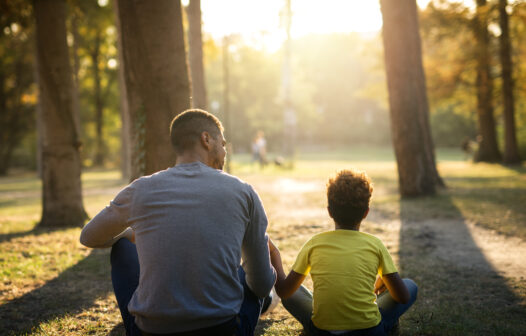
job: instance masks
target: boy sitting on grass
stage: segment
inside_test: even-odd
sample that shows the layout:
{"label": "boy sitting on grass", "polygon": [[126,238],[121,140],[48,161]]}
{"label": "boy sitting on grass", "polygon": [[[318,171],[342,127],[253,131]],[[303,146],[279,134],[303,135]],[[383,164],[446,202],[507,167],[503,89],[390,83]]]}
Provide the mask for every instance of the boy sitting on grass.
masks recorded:
{"label": "boy sitting on grass", "polygon": [[[335,224],[335,230],[317,234],[304,244],[289,274],[285,276],[279,251],[273,243],[269,241],[271,261],[277,272],[276,291],[281,298],[284,306],[303,326],[308,335],[385,335],[398,326],[398,318],[416,301],[417,285],[410,279],[401,279],[388,251],[380,239],[372,235],[359,231],[361,222],[368,215],[372,186],[367,174],[355,171],[343,170],[329,180],[327,189],[328,211]],[[301,284],[310,272],[314,289],[312,294]]]}

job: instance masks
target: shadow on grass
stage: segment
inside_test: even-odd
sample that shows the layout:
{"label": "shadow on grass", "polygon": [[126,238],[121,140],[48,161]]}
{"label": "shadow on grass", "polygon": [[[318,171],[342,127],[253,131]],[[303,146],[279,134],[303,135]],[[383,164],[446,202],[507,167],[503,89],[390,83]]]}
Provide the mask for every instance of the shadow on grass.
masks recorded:
{"label": "shadow on grass", "polygon": [[90,255],[63,272],[57,277],[49,281],[45,285],[0,306],[0,335],[24,334],[38,327],[41,323],[63,317],[77,314],[92,307],[97,298],[104,298],[112,289],[110,281],[100,281],[105,278],[109,280],[109,265],[107,251],[94,250]]}
{"label": "shadow on grass", "polygon": [[54,228],[46,227],[44,228],[38,227],[38,223],[36,223],[34,228],[30,230],[1,234],[0,235],[0,243],[8,242],[14,239],[15,239],[31,235],[38,236],[40,235],[54,232],[59,231],[71,229],[70,227],[64,227]]}
{"label": "shadow on grass", "polygon": [[526,163],[523,162],[519,164],[505,165],[503,165],[503,167],[516,172],[520,174],[526,174]]}
{"label": "shadow on grass", "polygon": [[[402,276],[413,278],[419,286],[419,297],[416,303],[402,320],[403,331],[409,334],[444,335],[520,335],[526,330],[526,307],[521,305],[520,298],[509,287],[506,280],[490,263],[474,240],[469,229],[459,209],[455,207],[448,194],[424,199],[403,199],[400,203],[400,216],[401,220],[399,256]],[[439,208],[446,208],[452,213],[446,218],[436,218],[422,219],[422,214],[417,215],[415,209],[425,210],[424,203],[440,202]],[[514,257],[510,250],[510,257]]]}
{"label": "shadow on grass", "polygon": [[118,324],[108,333],[108,336],[124,336],[126,333],[125,328],[123,323],[122,322]]}

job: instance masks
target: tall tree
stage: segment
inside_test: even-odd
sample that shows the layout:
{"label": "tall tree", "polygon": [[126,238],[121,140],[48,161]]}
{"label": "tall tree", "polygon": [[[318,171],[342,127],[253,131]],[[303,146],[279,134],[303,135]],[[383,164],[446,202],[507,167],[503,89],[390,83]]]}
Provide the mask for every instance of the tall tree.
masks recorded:
{"label": "tall tree", "polygon": [[32,54],[33,38],[32,16],[30,4],[22,0],[0,1],[0,175],[6,175],[11,165],[14,150],[22,141],[25,136],[33,130],[34,110],[34,103],[29,101],[26,97],[34,95],[33,84],[33,58]]}
{"label": "tall tree", "polygon": [[501,34],[499,39],[500,51],[500,58],[502,70],[502,86],[503,106],[505,141],[504,154],[503,161],[508,164],[515,164],[521,161],[519,154],[516,135],[513,88],[512,70],[511,47],[509,28],[509,22],[507,10],[507,0],[499,0],[498,8],[499,10],[499,21],[501,30]]}
{"label": "tall tree", "polygon": [[119,104],[121,120],[121,177],[125,180],[130,180],[132,168],[131,165],[131,139],[130,118],[126,85],[124,64],[122,52],[122,35],[120,31],[120,24],[118,12],[118,0],[114,0],[115,19],[117,30],[117,36],[119,68],[118,67],[119,75],[118,79],[120,96],[119,98],[120,104]]}
{"label": "tall tree", "polygon": [[188,33],[189,55],[189,61],[191,78],[192,96],[192,107],[196,108],[207,109],[207,99],[204,75],[203,56],[202,30],[201,9],[201,0],[190,0],[186,10],[188,17],[189,28]]}
{"label": "tall tree", "polygon": [[100,63],[102,35],[100,31],[96,31],[94,40],[93,47],[90,53],[93,74],[94,88],[93,97],[94,95],[95,109],[96,141],[96,150],[94,160],[94,165],[101,166],[104,162],[104,151],[103,128],[103,113],[104,105],[102,96]]}
{"label": "tall tree", "polygon": [[436,169],[434,147],[432,140],[429,123],[429,110],[426,89],[425,75],[423,70],[417,8],[415,0],[394,1],[390,0],[380,0],[383,20],[383,41],[390,109],[392,135],[398,169],[400,192],[402,196],[417,196],[435,193],[437,185],[443,184]]}
{"label": "tall tree", "polygon": [[171,149],[168,127],[173,117],[190,106],[189,98],[190,94],[188,74],[185,51],[181,1],[165,0],[156,1],[139,0],[135,1],[117,1],[126,79],[126,85],[132,129],[132,149],[132,178],[158,171],[173,165],[175,161],[175,154]]}
{"label": "tall tree", "polygon": [[490,71],[491,60],[490,51],[490,42],[488,28],[488,22],[490,7],[486,0],[476,0],[476,14],[474,18],[474,32],[476,44],[477,72],[476,87],[477,85],[477,109],[479,133],[479,145],[474,157],[474,160],[478,162],[496,162],[501,160],[501,156],[498,147],[496,137],[496,130],[492,98],[493,90],[493,81]]}
{"label": "tall tree", "polygon": [[42,137],[43,211],[40,226],[61,227],[82,226],[87,216],[83,207],[81,187],[81,167],[79,151],[80,143],[78,136],[78,126],[75,122],[75,110],[73,94],[73,79],[69,59],[66,39],[65,8],[65,0],[34,0],[34,13],[36,20],[36,31],[38,75],[42,118]]}
{"label": "tall tree", "polygon": [[75,6],[68,7],[71,9],[71,12],[65,14],[70,17],[69,28],[66,20],[66,29],[68,29],[71,34],[72,40],[72,44],[70,50],[72,56],[71,58],[73,62],[73,79],[74,87],[73,92],[74,106],[74,110],[78,112],[75,113],[75,122],[79,131],[78,137],[82,139],[82,132],[80,118],[80,103],[79,94],[80,86],[79,73],[80,67],[79,48],[79,44],[81,39],[79,33],[80,9]]}
{"label": "tall tree", "polygon": [[75,73],[82,72],[77,75],[76,83],[81,90],[81,97],[80,106],[83,113],[84,126],[93,122],[95,134],[87,131],[83,134],[86,141],[85,152],[92,152],[93,165],[99,166],[103,165],[109,152],[107,144],[108,133],[105,129],[105,120],[109,119],[110,105],[110,95],[115,87],[114,83],[117,78],[117,73],[108,67],[108,60],[116,58],[114,34],[108,32],[113,30],[114,16],[111,6],[106,4],[100,5],[95,1],[70,0],[72,20],[70,24],[73,38]]}

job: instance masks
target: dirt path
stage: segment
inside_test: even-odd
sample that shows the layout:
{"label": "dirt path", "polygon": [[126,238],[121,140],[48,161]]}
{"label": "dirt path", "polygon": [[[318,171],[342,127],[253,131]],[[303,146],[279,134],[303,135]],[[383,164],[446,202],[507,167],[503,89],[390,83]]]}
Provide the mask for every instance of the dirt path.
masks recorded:
{"label": "dirt path", "polygon": [[[518,238],[501,235],[492,230],[485,229],[461,218],[433,219],[421,221],[407,221],[386,218],[372,209],[371,214],[364,225],[364,229],[378,236],[385,241],[391,251],[396,253],[403,249],[401,240],[409,236],[416,240],[420,246],[433,256],[453,263],[462,268],[466,267],[483,271],[494,271],[507,278],[526,279],[526,242]],[[272,223],[277,222],[289,223],[288,236],[297,229],[301,229],[303,236],[332,228],[332,224],[326,213],[325,207],[324,182],[317,180],[303,180],[288,178],[274,179],[271,184],[260,181],[255,183],[256,189],[265,196],[271,193],[274,198],[267,209],[272,228],[278,231],[284,230],[283,226],[273,228]]]}

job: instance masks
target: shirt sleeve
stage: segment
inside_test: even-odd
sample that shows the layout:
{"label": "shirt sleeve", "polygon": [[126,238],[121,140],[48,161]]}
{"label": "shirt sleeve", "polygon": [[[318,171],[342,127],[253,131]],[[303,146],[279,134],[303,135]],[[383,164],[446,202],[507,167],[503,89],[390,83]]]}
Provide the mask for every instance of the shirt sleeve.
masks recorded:
{"label": "shirt sleeve", "polygon": [[91,220],[86,224],[81,233],[81,243],[89,247],[100,247],[109,241],[127,228],[131,210],[134,191],[134,185],[132,184],[120,191],[114,199],[110,203]]}
{"label": "shirt sleeve", "polygon": [[292,270],[297,273],[304,275],[308,275],[311,269],[311,265],[309,259],[310,252],[311,248],[311,239],[304,244],[299,253],[293,266],[292,265]]}
{"label": "shirt sleeve", "polygon": [[267,296],[274,285],[276,278],[276,274],[274,269],[271,264],[268,245],[268,238],[266,231],[268,223],[267,218],[260,199],[256,192],[249,185],[249,193],[250,197],[249,202],[250,220],[246,229],[242,245],[242,250],[243,268],[246,274],[247,285],[260,298]]}
{"label": "shirt sleeve", "polygon": [[390,254],[384,244],[380,241],[380,262],[379,266],[378,273],[381,276],[388,274],[394,273],[398,272],[398,271],[394,263]]}

